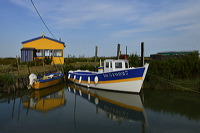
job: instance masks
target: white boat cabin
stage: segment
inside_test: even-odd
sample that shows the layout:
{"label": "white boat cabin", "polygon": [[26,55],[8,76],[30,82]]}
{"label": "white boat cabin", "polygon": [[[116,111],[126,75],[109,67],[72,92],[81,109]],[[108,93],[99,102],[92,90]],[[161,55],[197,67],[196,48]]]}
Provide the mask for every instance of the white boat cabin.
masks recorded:
{"label": "white boat cabin", "polygon": [[100,65],[98,72],[102,73],[103,72],[110,72],[115,71],[124,70],[129,68],[129,65],[128,60],[120,60],[122,59],[116,60],[107,59],[105,60],[104,61],[104,67],[101,67]]}

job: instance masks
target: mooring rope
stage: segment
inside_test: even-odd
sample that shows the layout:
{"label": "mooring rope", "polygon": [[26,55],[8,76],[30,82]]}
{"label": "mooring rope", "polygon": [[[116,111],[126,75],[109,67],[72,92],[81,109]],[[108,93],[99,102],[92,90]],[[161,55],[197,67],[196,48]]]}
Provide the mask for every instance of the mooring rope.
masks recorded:
{"label": "mooring rope", "polygon": [[190,89],[176,84],[180,84],[180,82],[173,81],[159,76],[153,74],[148,72],[147,74],[148,74],[155,77],[160,79],[165,82],[172,85],[183,89],[197,93],[199,93],[200,95],[200,92],[195,90]]}

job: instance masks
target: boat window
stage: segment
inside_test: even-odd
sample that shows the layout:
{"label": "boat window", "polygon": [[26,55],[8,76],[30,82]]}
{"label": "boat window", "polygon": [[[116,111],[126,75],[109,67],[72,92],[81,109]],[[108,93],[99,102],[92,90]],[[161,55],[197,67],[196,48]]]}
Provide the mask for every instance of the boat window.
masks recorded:
{"label": "boat window", "polygon": [[54,56],[57,57],[62,57],[62,50],[54,50]]}
{"label": "boat window", "polygon": [[122,62],[116,62],[115,65],[116,68],[122,68]]}
{"label": "boat window", "polygon": [[128,68],[129,66],[128,62],[125,62],[125,68]]}
{"label": "boat window", "polygon": [[106,62],[106,68],[109,68],[109,62]]}
{"label": "boat window", "polygon": [[110,62],[110,68],[112,68],[112,62]]}

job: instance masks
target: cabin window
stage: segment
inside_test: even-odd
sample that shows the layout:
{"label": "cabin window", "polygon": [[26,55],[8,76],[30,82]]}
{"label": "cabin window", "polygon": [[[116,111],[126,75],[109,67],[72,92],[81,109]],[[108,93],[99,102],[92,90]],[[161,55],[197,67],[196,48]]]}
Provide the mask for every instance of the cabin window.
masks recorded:
{"label": "cabin window", "polygon": [[53,50],[44,50],[44,56],[53,56]]}
{"label": "cabin window", "polygon": [[115,68],[122,68],[122,62],[116,62],[115,64]]}
{"label": "cabin window", "polygon": [[128,62],[125,62],[125,68],[128,68],[129,66]]}
{"label": "cabin window", "polygon": [[36,52],[36,57],[42,57],[43,55],[43,50],[41,49],[37,49]]}
{"label": "cabin window", "polygon": [[54,56],[57,57],[62,57],[62,52],[63,54],[62,50],[54,50]]}
{"label": "cabin window", "polygon": [[106,68],[109,68],[109,62],[106,62]]}

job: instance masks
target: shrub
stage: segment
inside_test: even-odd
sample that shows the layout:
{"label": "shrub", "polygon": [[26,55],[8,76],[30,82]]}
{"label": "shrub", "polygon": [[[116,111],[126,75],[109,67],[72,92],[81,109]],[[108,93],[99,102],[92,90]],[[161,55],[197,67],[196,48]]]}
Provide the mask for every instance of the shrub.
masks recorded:
{"label": "shrub", "polygon": [[52,57],[46,57],[44,58],[44,62],[46,65],[50,65],[52,62]]}

